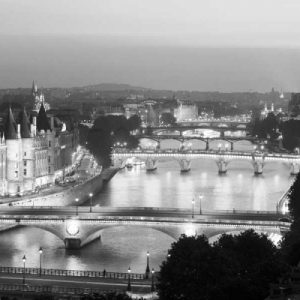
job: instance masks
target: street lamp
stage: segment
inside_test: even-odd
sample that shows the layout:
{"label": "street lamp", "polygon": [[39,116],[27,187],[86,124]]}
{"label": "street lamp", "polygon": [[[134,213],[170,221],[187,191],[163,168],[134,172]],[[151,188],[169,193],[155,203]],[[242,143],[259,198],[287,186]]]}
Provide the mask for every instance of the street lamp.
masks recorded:
{"label": "street lamp", "polygon": [[150,256],[149,251],[147,251],[147,262],[145,274],[145,278],[148,279],[149,277],[150,270],[149,265],[149,254]]}
{"label": "street lamp", "polygon": [[41,278],[42,270],[42,255],[43,251],[42,247],[39,248],[40,260],[40,273],[39,274]]}
{"label": "street lamp", "polygon": [[26,256],[24,255],[22,259],[23,261],[23,285],[25,285],[25,270]]}
{"label": "street lamp", "polygon": [[90,212],[92,212],[92,201],[93,193],[89,193],[90,201]]}
{"label": "street lamp", "polygon": [[154,282],[154,274],[155,272],[153,267],[151,272],[152,274],[152,281],[151,288],[151,292],[154,292],[155,291]]}
{"label": "street lamp", "polygon": [[131,270],[129,266],[128,271],[128,280],[127,291],[131,291],[131,283],[130,276]]}
{"label": "street lamp", "polygon": [[203,195],[201,195],[199,196],[200,206],[200,211],[199,212],[201,216],[202,213],[202,202],[201,204],[203,197]]}
{"label": "street lamp", "polygon": [[78,216],[78,204],[79,198],[75,198],[76,206],[76,216]]}
{"label": "street lamp", "polygon": [[194,218],[194,213],[195,201],[193,197],[192,202],[192,218]]}

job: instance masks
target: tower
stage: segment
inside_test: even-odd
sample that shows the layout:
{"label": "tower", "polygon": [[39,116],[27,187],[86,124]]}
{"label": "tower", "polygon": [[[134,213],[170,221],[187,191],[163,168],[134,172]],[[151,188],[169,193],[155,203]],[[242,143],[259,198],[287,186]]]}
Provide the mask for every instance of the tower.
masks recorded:
{"label": "tower", "polygon": [[7,190],[8,194],[12,196],[23,193],[23,188],[22,183],[23,179],[22,168],[22,145],[21,134],[20,129],[21,129],[19,124],[17,125],[14,118],[11,108],[9,108],[6,122],[5,127],[5,135],[7,150],[7,167],[6,171],[7,175]]}

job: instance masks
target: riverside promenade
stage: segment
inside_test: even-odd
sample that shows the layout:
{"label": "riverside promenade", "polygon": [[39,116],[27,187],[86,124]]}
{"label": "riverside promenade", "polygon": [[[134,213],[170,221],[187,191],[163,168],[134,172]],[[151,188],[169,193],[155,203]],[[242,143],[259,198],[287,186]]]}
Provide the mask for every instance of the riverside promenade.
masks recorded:
{"label": "riverside promenade", "polygon": [[[41,294],[48,294],[69,297],[68,299],[79,299],[79,296],[88,294],[113,292],[122,293],[126,292],[133,297],[133,299],[141,297],[145,299],[155,297],[154,289],[156,280],[155,275],[146,279],[145,274],[127,273],[123,273],[100,271],[60,270],[52,269],[26,268],[0,267],[0,295],[23,295],[27,298]],[[130,291],[128,291],[128,285],[130,285]]]}
{"label": "riverside promenade", "polygon": [[[84,180],[79,180],[75,182],[70,182],[63,185],[55,185],[44,189],[35,194],[25,195],[21,197],[9,197],[0,199],[0,207],[9,205],[14,206],[72,206],[76,204],[80,205],[87,201],[89,197],[89,193],[98,194],[102,189],[104,184],[108,182],[118,171],[118,168],[107,168],[100,173],[94,176],[90,176]],[[79,199],[78,203],[74,203],[76,198]]]}

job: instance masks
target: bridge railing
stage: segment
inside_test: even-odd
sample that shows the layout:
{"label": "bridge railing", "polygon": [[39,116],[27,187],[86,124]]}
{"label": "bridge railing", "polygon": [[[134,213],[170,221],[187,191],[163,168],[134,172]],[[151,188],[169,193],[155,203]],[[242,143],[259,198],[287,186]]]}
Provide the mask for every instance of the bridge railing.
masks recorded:
{"label": "bridge railing", "polygon": [[76,288],[61,286],[38,286],[18,284],[6,284],[0,283],[0,292],[15,293],[19,292],[26,293],[42,293],[63,294],[72,294],[76,295],[85,294],[91,294],[95,293],[102,294],[113,292],[121,291],[116,289],[112,290],[103,290],[95,288],[86,288],[76,287]]}
{"label": "bridge railing", "polygon": [[[129,273],[131,274],[119,272],[95,271],[74,270],[52,269],[48,269],[42,268],[41,270],[38,268],[25,268],[25,274],[31,275],[35,275],[39,276],[41,274],[42,276],[77,277],[102,278],[115,279],[126,279],[130,276],[131,279],[136,280],[145,280],[145,274],[137,273]],[[10,267],[0,266],[0,273],[11,274],[24,274],[24,267]]]}

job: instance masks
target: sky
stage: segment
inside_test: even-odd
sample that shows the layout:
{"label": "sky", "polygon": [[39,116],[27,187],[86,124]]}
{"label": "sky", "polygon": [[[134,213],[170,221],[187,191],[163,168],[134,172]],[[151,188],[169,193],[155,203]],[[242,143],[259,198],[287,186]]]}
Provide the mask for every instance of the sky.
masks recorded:
{"label": "sky", "polygon": [[[187,49],[220,48],[263,48],[298,49],[300,45],[300,0],[153,0],[12,0],[0,0],[0,67],[6,71],[6,75],[0,74],[0,87],[23,86],[32,81],[25,77],[41,76],[41,72],[35,72],[34,68],[42,69],[52,67],[46,63],[52,55],[51,61],[58,59],[65,66],[52,71],[58,80],[50,80],[43,76],[44,85],[73,85],[68,76],[78,69],[71,65],[68,56],[77,56],[72,47],[80,48],[78,55],[83,55],[83,49],[89,44],[88,52],[99,52],[104,48],[125,48],[128,53],[134,52],[139,57],[143,51],[150,55],[149,60],[157,64],[158,70],[156,74],[157,81],[142,80],[144,72],[129,74],[124,83],[144,85],[150,83],[154,87],[165,88],[210,89],[214,87],[211,83],[197,88],[197,84],[188,84],[193,74],[188,74],[187,70],[188,65],[182,65]],[[176,65],[182,66],[186,77],[185,81],[167,80],[160,75],[166,48],[177,57]],[[74,84],[97,83],[101,81],[121,80],[125,76],[113,76],[119,72],[110,72],[105,65],[108,76],[100,74],[74,80]],[[298,88],[288,83],[295,74],[294,70],[289,75],[277,78],[278,84],[290,88]],[[37,66],[30,68],[27,62],[30,51],[39,57]],[[240,88],[230,84],[224,75],[224,83],[215,87],[230,90]],[[263,86],[259,85],[257,89],[269,89],[275,81],[266,81]],[[257,88],[252,84],[247,84],[247,80],[240,86],[241,90]],[[34,47],[39,47],[35,39],[40,39],[41,48],[47,55],[47,59]],[[150,48],[162,49],[161,55],[146,52]],[[285,52],[283,68],[289,61],[289,52]],[[53,44],[61,48],[61,55],[55,50],[53,55]],[[99,63],[99,70],[103,66],[93,54],[93,63]],[[109,61],[114,59],[108,51],[104,51]],[[125,72],[124,66],[120,65],[120,74]],[[117,54],[117,60],[121,60],[121,51]],[[128,58],[134,65],[134,56]],[[257,53],[258,65],[262,63]],[[270,55],[274,58],[273,62],[276,66],[276,56]],[[200,57],[195,55],[195,64]],[[268,73],[259,75],[267,78]],[[224,55],[220,49],[219,58]],[[209,59],[204,54],[203,61]],[[249,64],[245,55],[245,65]],[[202,69],[198,63],[200,74]],[[177,53],[182,48],[182,54]],[[267,65],[273,64],[268,60]],[[85,66],[92,65],[92,61]],[[290,72],[285,68],[284,72]]]}

